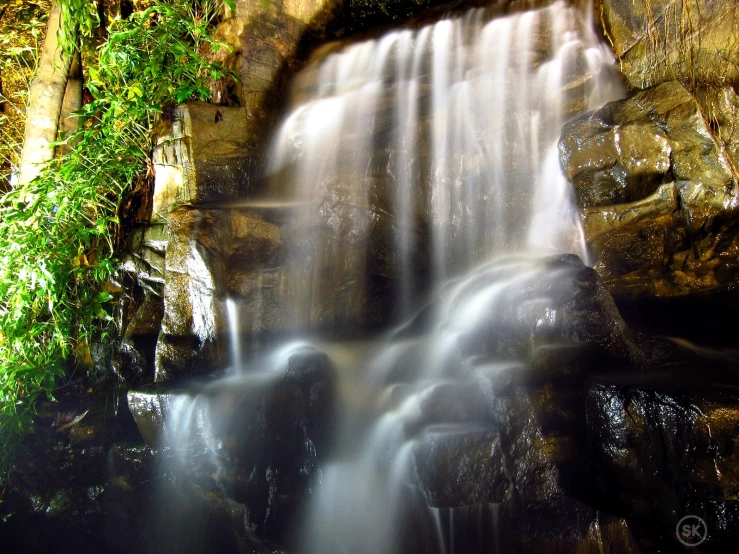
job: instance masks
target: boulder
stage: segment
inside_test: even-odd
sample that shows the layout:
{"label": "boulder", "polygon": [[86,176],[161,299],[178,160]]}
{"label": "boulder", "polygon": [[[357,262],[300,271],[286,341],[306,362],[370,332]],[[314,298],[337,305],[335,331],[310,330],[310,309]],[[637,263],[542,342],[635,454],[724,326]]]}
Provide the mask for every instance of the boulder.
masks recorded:
{"label": "boulder", "polygon": [[736,260],[739,249],[737,234],[737,186],[729,150],[715,139],[694,97],[677,81],[669,81],[636,94],[628,99],[608,104],[600,110],[565,124],[559,145],[561,161],[567,177],[574,185],[583,220],[585,234],[596,268],[614,295],[678,295],[727,287],[738,272]]}
{"label": "boulder", "polygon": [[[593,475],[587,439],[583,399],[578,391],[546,384],[536,385],[517,385],[495,399],[489,399],[485,415],[475,408],[463,424],[459,418],[466,406],[480,404],[468,385],[460,389],[456,408],[439,409],[442,403],[454,404],[443,386],[421,405],[422,420],[438,422],[424,427],[415,440],[413,454],[414,465],[419,487],[427,504],[449,510],[450,518],[447,541],[466,552],[487,552],[494,547],[483,542],[490,531],[495,535],[492,544],[511,552],[566,553],[573,552],[602,553],[636,553],[640,551],[631,529],[625,519],[594,508],[589,494],[593,485]],[[490,502],[499,506],[492,519],[499,524],[491,530],[488,517],[481,516]],[[458,422],[441,425],[437,420],[445,413]],[[482,544],[476,545],[474,538],[479,537]]]}
{"label": "boulder", "polygon": [[[543,379],[580,378],[594,369],[621,366],[643,367],[655,360],[667,361],[670,347],[659,341],[648,341],[628,328],[619,314],[614,302],[597,273],[574,255],[565,255],[524,262],[522,270],[512,269],[512,277],[506,274],[506,260],[502,260],[499,267],[491,264],[490,271],[504,288],[489,307],[489,315],[460,337],[460,348],[463,355],[483,360],[494,359],[520,360]],[[471,282],[467,287],[474,296],[480,283]],[[460,305],[465,293],[458,295]],[[500,378],[509,376],[505,372]]]}

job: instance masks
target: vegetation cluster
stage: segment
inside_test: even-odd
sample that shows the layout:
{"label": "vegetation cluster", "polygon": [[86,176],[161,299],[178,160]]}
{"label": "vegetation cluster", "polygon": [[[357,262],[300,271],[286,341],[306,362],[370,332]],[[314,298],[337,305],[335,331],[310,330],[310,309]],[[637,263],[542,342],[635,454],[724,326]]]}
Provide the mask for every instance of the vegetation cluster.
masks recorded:
{"label": "vegetation cluster", "polygon": [[[121,218],[121,201],[146,178],[154,123],[167,105],[193,99],[208,100],[210,83],[228,73],[211,56],[220,46],[210,34],[214,23],[225,11],[223,0],[61,0],[30,2],[0,0],[0,102],[2,185],[0,200],[0,469],[11,466],[23,433],[32,430],[34,406],[40,398],[51,397],[89,353],[91,343],[115,331],[111,316],[116,300],[116,238]],[[84,100],[73,114],[61,116],[75,120],[72,133],[59,133],[51,146],[55,154],[28,183],[18,180],[23,144],[24,115],[35,100],[28,92],[44,51],[45,30],[55,7],[60,15],[59,31],[50,40],[58,56],[78,57],[82,66]],[[233,0],[225,0],[225,4],[233,9]]]}

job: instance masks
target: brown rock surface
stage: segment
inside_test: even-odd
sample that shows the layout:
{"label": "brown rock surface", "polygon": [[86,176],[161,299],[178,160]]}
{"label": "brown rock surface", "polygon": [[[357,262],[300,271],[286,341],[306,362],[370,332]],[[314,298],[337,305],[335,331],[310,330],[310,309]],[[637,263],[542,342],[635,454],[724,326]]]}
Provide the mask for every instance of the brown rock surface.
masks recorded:
{"label": "brown rock surface", "polygon": [[[565,125],[560,143],[560,154],[565,173],[574,185],[581,211],[585,234],[597,269],[614,294],[678,295],[730,286],[737,274],[737,183],[730,145],[733,140],[732,127],[727,124],[724,133],[729,145],[721,139],[717,140],[696,99],[679,82],[671,81],[637,93],[628,99],[608,104],[600,110]],[[723,96],[712,89],[700,97],[715,107],[711,120],[733,122],[732,98],[727,92]]]}
{"label": "brown rock surface", "polygon": [[622,72],[632,87],[645,88],[667,81],[676,79],[685,84],[701,83],[705,85],[722,86],[739,83],[739,66],[736,62],[739,57],[739,4],[733,1],[717,0],[601,0],[603,21],[606,33],[621,64]]}

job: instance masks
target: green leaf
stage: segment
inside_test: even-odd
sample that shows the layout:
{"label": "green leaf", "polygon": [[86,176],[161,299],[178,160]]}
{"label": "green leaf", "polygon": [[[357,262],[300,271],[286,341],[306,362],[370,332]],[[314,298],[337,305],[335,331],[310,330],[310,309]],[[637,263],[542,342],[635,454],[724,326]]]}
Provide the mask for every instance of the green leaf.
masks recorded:
{"label": "green leaf", "polygon": [[[88,0],[63,0],[67,23],[82,30],[85,56],[86,86],[94,98],[80,110],[81,126],[67,141],[74,149],[48,165],[34,182],[0,195],[0,470],[10,464],[14,441],[34,424],[30,416],[37,400],[50,395],[68,365],[67,358],[77,350],[78,343],[114,330],[110,313],[116,298],[101,288],[115,273],[114,238],[117,206],[137,175],[145,171],[154,120],[164,105],[208,95],[208,78],[230,74],[221,66],[200,56],[212,42],[205,25],[193,21],[191,0],[154,0],[145,12],[134,12],[128,19],[109,22],[107,41],[98,47],[86,38],[97,26],[95,3]],[[36,56],[38,44],[22,44],[0,32],[0,68],[5,78],[8,63],[26,64]],[[231,9],[236,9],[234,0],[224,0]],[[6,112],[1,142],[5,140]],[[213,7],[217,3],[204,2],[200,5]],[[203,16],[205,22],[216,14]]]}

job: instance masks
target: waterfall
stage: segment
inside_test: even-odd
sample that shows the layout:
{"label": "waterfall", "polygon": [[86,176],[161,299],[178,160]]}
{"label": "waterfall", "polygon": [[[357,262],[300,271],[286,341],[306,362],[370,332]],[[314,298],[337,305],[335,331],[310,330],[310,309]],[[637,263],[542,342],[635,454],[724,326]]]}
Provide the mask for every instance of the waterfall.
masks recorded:
{"label": "waterfall", "polygon": [[[397,303],[408,316],[411,292],[420,286],[413,271],[415,251],[430,247],[429,271],[431,288],[496,255],[526,251],[534,253],[573,252],[586,259],[585,246],[570,188],[560,172],[556,145],[563,122],[574,114],[585,112],[617,97],[621,91],[613,72],[613,57],[575,8],[558,1],[550,7],[491,20],[483,7],[420,29],[391,32],[378,39],[352,44],[315,62],[297,80],[297,102],[277,132],[268,162],[275,193],[318,206],[302,225],[306,228],[337,215],[326,211],[326,202],[345,202],[361,213],[390,214],[394,231],[393,243],[398,259]],[[318,275],[322,266],[342,262],[326,255],[328,237],[315,243],[313,274]],[[374,218],[353,217],[352,237],[368,243]],[[321,301],[313,278],[309,290],[300,290],[297,295],[310,305]],[[418,236],[427,236],[427,244],[417,244]]]}
{"label": "waterfall", "polygon": [[[302,509],[290,530],[291,551],[307,554],[398,554],[410,552],[466,553],[499,551],[497,496],[470,492],[456,507],[421,482],[444,445],[459,440],[493,440],[490,406],[497,402],[492,383],[500,375],[521,370],[543,346],[556,348],[563,333],[563,302],[579,260],[587,258],[578,212],[558,160],[557,143],[563,121],[608,102],[621,94],[612,56],[577,9],[560,1],[546,8],[491,19],[490,11],[482,8],[414,30],[402,30],[346,46],[312,62],[296,80],[292,106],[276,133],[268,161],[271,192],[278,201],[297,206],[293,227],[306,236],[295,256],[306,263],[294,284],[296,314],[311,331],[317,303],[333,301],[323,280],[326,266],[335,266],[360,302],[367,286],[363,272],[372,253],[369,245],[379,220],[388,220],[395,272],[395,304],[404,324],[379,338],[347,345],[326,340],[313,341],[337,366],[342,405],[329,460],[314,478]],[[243,387],[258,373],[272,376],[287,372],[290,361],[284,346],[274,355],[244,362],[244,372],[207,386],[204,394],[182,396],[170,412],[172,450],[194,441],[186,436],[194,426],[205,432],[247,425],[242,418],[257,409],[226,410],[215,400],[219,415],[240,423],[204,423],[214,412],[208,401],[214,388]],[[211,438],[198,446],[211,462],[211,473],[223,473],[226,446]],[[470,390],[476,400],[468,406],[442,409],[446,402],[465,404]],[[340,229],[341,235],[311,234],[315,228]],[[244,402],[258,402],[261,394],[243,393]],[[242,353],[234,343],[231,357],[239,364]],[[229,315],[236,326],[235,306],[229,304]],[[352,244],[352,250],[340,250],[342,240]],[[460,411],[475,414],[464,419],[453,415]]]}

